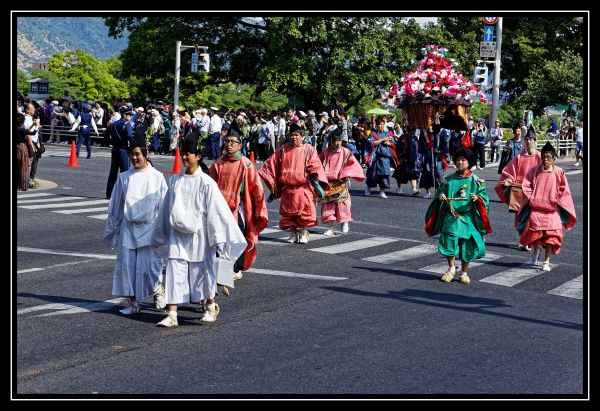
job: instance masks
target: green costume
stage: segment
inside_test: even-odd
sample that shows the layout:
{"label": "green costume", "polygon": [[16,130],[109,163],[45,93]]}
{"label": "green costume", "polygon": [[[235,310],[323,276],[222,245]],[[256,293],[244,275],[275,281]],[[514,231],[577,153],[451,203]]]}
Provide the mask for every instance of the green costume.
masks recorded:
{"label": "green costume", "polygon": [[[485,256],[485,244],[482,236],[492,232],[489,222],[488,210],[489,206],[489,200],[484,181],[467,170],[462,177],[455,173],[447,176],[436,192],[435,198],[428,208],[426,215],[426,231],[429,236],[439,234],[438,249],[441,254],[448,257],[453,257],[458,253],[462,261],[469,262]],[[442,201],[438,198],[442,193],[448,198],[464,198],[467,200],[456,200]],[[479,197],[474,202],[471,198],[470,193],[474,193]]]}

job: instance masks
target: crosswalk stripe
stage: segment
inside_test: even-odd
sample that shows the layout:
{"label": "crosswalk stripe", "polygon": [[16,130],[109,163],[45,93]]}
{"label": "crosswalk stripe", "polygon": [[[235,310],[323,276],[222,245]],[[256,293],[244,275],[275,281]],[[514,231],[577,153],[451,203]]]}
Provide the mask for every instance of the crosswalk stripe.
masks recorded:
{"label": "crosswalk stripe", "polygon": [[263,229],[260,234],[268,234],[282,231],[281,229],[277,228],[278,229],[272,228],[266,227],[268,228]]}
{"label": "crosswalk stripe", "polygon": [[565,172],[566,175],[570,175],[579,174],[583,173],[583,170],[575,170],[573,171]]}
{"label": "crosswalk stripe", "polygon": [[330,254],[334,254],[347,252],[354,251],[366,248],[373,247],[392,242],[397,241],[397,238],[379,237],[370,238],[329,246],[310,249],[310,251],[313,251]]}
{"label": "crosswalk stripe", "polygon": [[18,200],[17,203],[19,206],[23,204],[40,203],[46,203],[58,201],[69,200],[80,200],[86,198],[86,197],[65,196],[65,197],[46,198],[42,199],[22,200]]}
{"label": "crosswalk stripe", "polygon": [[97,208],[87,208],[71,210],[58,210],[52,211],[56,213],[67,214],[72,214],[90,212],[103,211],[107,211],[107,207],[99,207]]}
{"label": "crosswalk stripe", "polygon": [[71,203],[56,203],[50,204],[34,205],[18,206],[26,209],[40,209],[47,208],[70,207],[74,207],[91,205],[98,204],[105,204],[109,203],[109,200],[105,199],[103,200],[96,200],[79,202]]}
{"label": "crosswalk stripe", "polygon": [[43,249],[27,247],[20,247],[20,246],[16,248],[18,252],[26,252],[46,254],[59,255],[73,256],[80,257],[89,257],[101,259],[116,259],[116,255],[104,254],[82,253],[77,253],[68,251],[56,250]]}
{"label": "crosswalk stripe", "polygon": [[349,279],[345,277],[339,277],[318,275],[290,272],[282,271],[278,271],[263,269],[252,268],[246,271],[253,273],[269,275],[291,277],[295,277],[312,279],[327,280],[336,281]]}
{"label": "crosswalk stripe", "polygon": [[26,199],[38,197],[47,196],[56,196],[55,194],[49,193],[22,193],[24,194],[19,194],[17,195],[17,199]]}
{"label": "crosswalk stripe", "polygon": [[578,299],[583,299],[583,275],[580,276],[561,285],[547,292],[550,294],[566,297]]}
{"label": "crosswalk stripe", "polygon": [[423,256],[437,252],[437,246],[429,244],[421,244],[421,245],[412,247],[407,249],[400,250],[385,254],[379,255],[361,259],[364,261],[374,262],[384,264],[390,264]]}
{"label": "crosswalk stripe", "polygon": [[[486,256],[480,259],[478,259],[469,263],[469,267],[474,267],[485,264],[498,259],[503,256],[487,252],[486,252]],[[423,267],[418,270],[422,271],[426,271],[436,273],[444,273],[448,268],[447,261],[442,263],[438,263],[424,267]],[[454,265],[461,266],[461,261],[457,259]]]}
{"label": "crosswalk stripe", "polygon": [[506,270],[484,278],[479,281],[493,284],[511,287],[525,281],[545,273],[539,267],[526,264],[519,265],[520,266]]}
{"label": "crosswalk stripe", "polygon": [[96,215],[88,216],[89,218],[93,218],[103,220],[107,220],[108,214],[99,214],[101,215]]}

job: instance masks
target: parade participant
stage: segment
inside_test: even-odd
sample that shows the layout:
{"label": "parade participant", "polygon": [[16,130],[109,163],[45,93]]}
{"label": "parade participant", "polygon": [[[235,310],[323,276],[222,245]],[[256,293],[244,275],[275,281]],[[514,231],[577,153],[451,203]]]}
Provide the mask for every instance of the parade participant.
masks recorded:
{"label": "parade participant", "polygon": [[110,125],[110,144],[112,145],[111,154],[111,166],[107,183],[106,198],[110,199],[115,182],[117,181],[118,173],[129,170],[128,148],[133,140],[133,132],[130,120],[134,112],[131,110],[122,107],[123,110],[121,118]]}
{"label": "parade participant", "polygon": [[228,256],[233,262],[242,254],[247,245],[246,241],[217,185],[213,179],[199,169],[198,136],[190,132],[185,138],[182,149],[182,159],[185,171],[170,177],[168,183],[168,192],[163,202],[158,220],[152,236],[152,244],[159,257],[167,257],[165,281],[165,299],[168,311],[168,316],[156,325],[167,327],[177,326],[177,305],[206,300],[206,309],[201,320],[207,322],[215,322],[220,310],[215,301],[217,289],[217,276],[215,268],[217,253]]}
{"label": "parade participant", "polygon": [[305,144],[303,130],[293,123],[290,129],[290,142],[283,145],[265,161],[258,173],[264,181],[271,192],[269,200],[281,198],[279,211],[281,216],[279,227],[283,230],[290,229],[290,235],[287,241],[291,243],[296,243],[308,244],[309,234],[305,227],[317,226],[318,222],[315,205],[315,197],[324,197],[324,191],[328,190],[329,186],[323,168],[316,151],[311,145]]}
{"label": "parade participant", "polygon": [[238,280],[242,278],[242,270],[247,270],[252,267],[257,257],[257,245],[260,232],[268,225],[268,214],[264,197],[264,193],[260,179],[252,162],[241,153],[241,136],[229,135],[224,140],[224,155],[210,166],[210,176],[215,180],[225,199],[247,242],[246,250],[234,263],[234,279]]}
{"label": "parade participant", "polygon": [[[525,149],[505,166],[499,179],[495,187],[495,190],[500,200],[508,205],[508,211],[515,214],[515,226],[519,225],[516,213],[520,210],[522,198],[522,189],[521,187],[523,178],[528,171],[533,167],[541,165],[542,161],[539,153],[536,149],[536,137],[535,133],[528,133],[525,140]],[[519,250],[524,251],[528,251],[529,247],[519,242]]]}
{"label": "parade participant", "polygon": [[419,138],[406,124],[405,128],[406,132],[402,134],[396,143],[396,152],[399,163],[395,170],[393,175],[397,182],[398,187],[396,193],[403,194],[402,185],[410,181],[412,189],[412,195],[417,196],[421,192],[417,188],[417,182],[420,178],[423,159],[422,155],[419,151]]}
{"label": "parade participant", "polygon": [[377,130],[371,131],[367,138],[365,145],[365,152],[371,153],[364,159],[368,165],[367,172],[367,185],[365,189],[365,195],[370,197],[371,189],[379,185],[380,191],[380,197],[386,198],[385,189],[390,189],[389,179],[391,172],[392,162],[395,169],[399,162],[395,152],[394,135],[387,128],[386,122],[384,118],[380,118],[377,122]]}
{"label": "parade participant", "polygon": [[542,270],[550,271],[550,257],[559,253],[563,238],[563,229],[568,230],[574,226],[577,220],[568,182],[564,170],[554,165],[556,152],[551,143],[547,142],[541,150],[542,165],[531,168],[525,175],[522,181],[523,199],[518,215],[519,225],[517,229],[520,234],[520,243],[534,248],[531,261],[531,265],[536,265],[542,248],[546,251]]}
{"label": "parade participant", "polygon": [[328,224],[328,229],[324,234],[328,236],[334,235],[333,226],[333,222],[336,221],[341,224],[342,233],[346,233],[350,230],[348,222],[352,221],[351,206],[351,201],[348,186],[348,182],[349,178],[353,178],[357,181],[364,181],[365,179],[362,168],[352,153],[348,148],[342,147],[343,137],[343,130],[338,127],[329,137],[329,143],[328,148],[321,153],[319,157],[323,164],[326,176],[331,188],[324,198],[319,201],[321,205],[321,210],[322,222]]}
{"label": "parade participant", "polygon": [[441,183],[444,177],[445,171],[448,167],[447,161],[448,149],[448,141],[450,137],[449,130],[442,129],[437,125],[430,126],[426,129],[421,130],[418,146],[423,159],[423,167],[419,182],[419,188],[426,189],[425,199],[433,198],[429,190],[433,188],[434,193]]}
{"label": "parade participant", "polygon": [[76,146],[76,155],[79,157],[81,145],[85,141],[87,153],[87,159],[91,158],[91,129],[92,127],[99,138],[98,128],[91,112],[91,107],[87,104],[82,104],[82,110],[77,117],[70,131],[78,130],[78,136]]}
{"label": "parade participant", "polygon": [[448,268],[439,281],[450,282],[456,274],[455,257],[458,252],[461,260],[461,273],[459,277],[459,282],[469,285],[468,266],[471,261],[485,256],[485,243],[482,236],[492,232],[488,215],[489,201],[484,180],[480,179],[469,170],[476,162],[475,156],[469,148],[459,148],[454,152],[453,161],[457,168],[456,172],[447,176],[436,192],[435,198],[428,208],[426,215],[426,233],[430,236],[440,234],[438,245],[439,252],[447,258]]}
{"label": "parade participant", "polygon": [[117,258],[114,271],[112,294],[116,296],[127,296],[129,306],[119,311],[125,316],[140,313],[139,301],[153,294],[156,309],[165,308],[164,291],[161,276],[163,262],[156,255],[150,246],[152,233],[159,213],[159,209],[167,192],[167,185],[162,173],[153,168],[148,157],[145,135],[134,140],[128,150],[133,169],[120,173],[111,195],[103,238],[107,245],[117,249]]}

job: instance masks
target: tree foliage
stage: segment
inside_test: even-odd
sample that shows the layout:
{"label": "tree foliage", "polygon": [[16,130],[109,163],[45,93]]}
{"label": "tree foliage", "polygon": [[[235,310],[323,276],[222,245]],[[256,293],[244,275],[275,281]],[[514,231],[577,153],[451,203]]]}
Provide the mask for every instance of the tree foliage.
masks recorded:
{"label": "tree foliage", "polygon": [[109,67],[115,66],[101,61],[81,50],[63,52],[53,55],[48,64],[48,71],[52,72],[67,83],[66,87],[76,99],[87,100],[96,100],[111,101],[116,97],[129,97],[127,85],[123,81],[116,79],[109,71]]}
{"label": "tree foliage", "polygon": [[[476,61],[485,26],[480,16],[439,17],[439,23],[422,27],[413,19],[397,17],[335,17],[297,16],[253,18],[229,15],[200,17],[105,17],[110,36],[119,37],[126,29],[130,32],[128,48],[121,54],[122,72],[136,80],[137,93],[155,99],[172,97],[174,85],[175,43],[178,39],[185,45],[207,46],[211,61],[210,74],[189,73],[192,51],[182,50],[180,92],[183,101],[193,96],[200,101],[208,99],[205,87],[228,83],[251,86],[256,96],[266,90],[303,98],[306,107],[317,110],[326,109],[334,97],[341,97],[348,109],[356,105],[367,105],[379,98],[381,89],[388,89],[395,80],[415,66],[421,48],[428,44],[438,44],[447,48],[463,75],[470,76]],[[578,85],[567,95],[564,87],[549,87],[545,94],[525,93],[532,87],[537,91],[545,74],[561,78],[564,66],[570,64],[576,68],[584,52],[583,35],[587,21],[572,14],[548,13],[528,16],[507,15],[503,20],[502,65],[502,101],[518,107],[526,104],[537,110],[549,101],[559,102],[566,97],[573,102],[582,100]],[[573,70],[573,76],[566,85],[574,84],[584,70]]]}

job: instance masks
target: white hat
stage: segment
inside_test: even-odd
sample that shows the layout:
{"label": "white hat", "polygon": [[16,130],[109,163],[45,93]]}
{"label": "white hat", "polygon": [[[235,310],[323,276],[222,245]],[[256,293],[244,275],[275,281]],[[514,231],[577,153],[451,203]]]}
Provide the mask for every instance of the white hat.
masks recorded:
{"label": "white hat", "polygon": [[137,107],[135,111],[144,112],[144,111],[143,107]]}
{"label": "white hat", "polygon": [[327,112],[323,112],[319,114],[321,115],[319,116],[324,116],[328,117],[328,113]]}
{"label": "white hat", "polygon": [[240,112],[239,115],[245,117],[247,116],[245,112]]}
{"label": "white hat", "polygon": [[308,110],[308,114],[312,116],[315,116],[315,112],[312,110]]}
{"label": "white hat", "polygon": [[50,103],[54,105],[58,105],[60,103],[56,100],[54,100]]}
{"label": "white hat", "polygon": [[385,125],[389,128],[394,128],[394,122],[389,122]]}
{"label": "white hat", "polygon": [[214,111],[219,111],[219,108],[217,108],[213,106],[211,106],[210,109]]}
{"label": "white hat", "polygon": [[301,115],[299,116],[306,117],[307,117],[307,114],[304,112],[300,110],[298,113]]}

